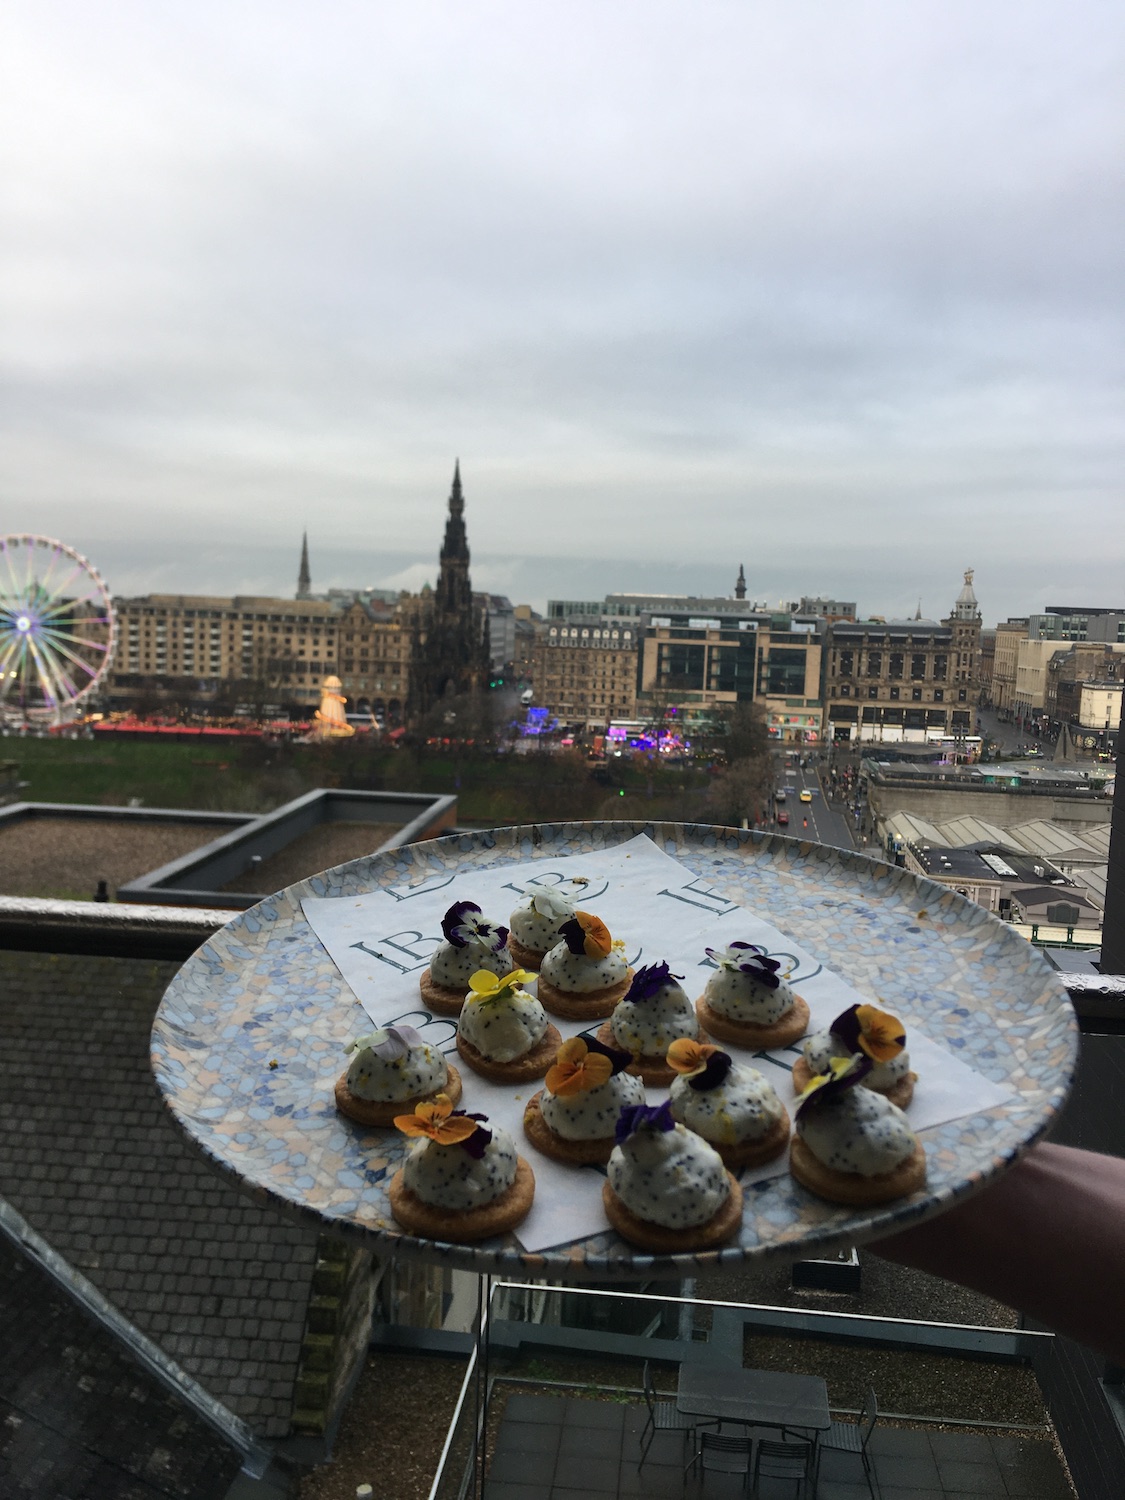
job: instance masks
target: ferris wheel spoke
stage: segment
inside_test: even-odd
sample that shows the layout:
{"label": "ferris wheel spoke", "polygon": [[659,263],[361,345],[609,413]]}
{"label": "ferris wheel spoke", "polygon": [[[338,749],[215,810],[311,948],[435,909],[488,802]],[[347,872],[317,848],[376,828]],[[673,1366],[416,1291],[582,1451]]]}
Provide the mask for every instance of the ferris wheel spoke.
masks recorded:
{"label": "ferris wheel spoke", "polygon": [[[40,639],[47,640],[56,646],[58,642],[68,642],[72,645],[93,646],[100,651],[105,651],[111,643],[106,640],[93,640],[88,636],[81,636],[74,630],[61,630],[56,626],[39,632]],[[86,628],[87,621],[83,621],[83,628]]]}
{"label": "ferris wheel spoke", "polygon": [[86,672],[89,677],[96,677],[98,668],[85,661],[81,656],[69,649],[67,645],[60,641],[43,642],[43,649],[65,657]]}
{"label": "ferris wheel spoke", "polygon": [[19,653],[21,642],[20,637],[14,635],[10,642],[6,645],[0,658],[0,678],[7,674],[9,663]]}
{"label": "ferris wheel spoke", "polygon": [[75,682],[66,671],[58,657],[52,651],[41,644],[36,644],[35,650],[42,664],[41,670],[49,673],[54,688],[53,703],[59,704],[67,697],[76,698],[79,690]]}
{"label": "ferris wheel spoke", "polygon": [[28,637],[28,647],[36,666],[39,675],[41,691],[51,707],[57,707],[65,696],[66,690],[66,678],[51,653],[40,643]]}
{"label": "ferris wheel spoke", "polygon": [[63,590],[69,586],[75,574],[71,574],[41,604],[39,612],[42,618],[50,618],[95,599],[101,604],[105,593],[95,585],[91,585],[80,596],[73,593],[64,597]]}
{"label": "ferris wheel spoke", "polygon": [[56,706],[58,699],[55,689],[56,683],[53,673],[44,655],[35,643],[29,643],[29,648],[38,672],[40,690],[48,704],[52,708]]}
{"label": "ferris wheel spoke", "polygon": [[56,542],[50,548],[49,560],[38,580],[39,587],[44,594],[48,593],[51,577],[60,558],[64,555],[61,545]]}
{"label": "ferris wheel spoke", "polygon": [[13,559],[11,552],[5,542],[4,551],[4,559],[11,585],[10,594],[17,600],[23,600],[25,593],[25,588],[20,582],[17,575],[17,565]]}

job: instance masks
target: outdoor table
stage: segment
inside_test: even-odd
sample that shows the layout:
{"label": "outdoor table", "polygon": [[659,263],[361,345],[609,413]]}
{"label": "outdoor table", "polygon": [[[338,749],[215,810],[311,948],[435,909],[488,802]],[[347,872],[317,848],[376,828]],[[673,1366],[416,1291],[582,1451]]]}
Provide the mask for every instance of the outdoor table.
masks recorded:
{"label": "outdoor table", "polygon": [[692,1361],[681,1363],[676,1400],[677,1409],[683,1414],[770,1428],[824,1431],[831,1426],[826,1382],[820,1377],[748,1369],[732,1370]]}
{"label": "outdoor table", "polygon": [[[173,1118],[204,1158],[257,1199],[326,1233],[347,1238],[378,1252],[478,1274],[476,1434],[482,1432],[488,1358],[487,1314],[492,1276],[567,1282],[691,1277],[858,1243],[938,1212],[997,1172],[1047,1128],[1066,1096],[1077,1055],[1077,1029],[1061,980],[1031,944],[957,894],[911,874],[844,851],[739,830],[625,822],[543,825],[460,834],[375,854],[290,886],[234,919],[207,941],[179,971],[161,1002],[152,1032],[152,1069]],[[391,1216],[387,1189],[407,1146],[393,1131],[359,1128],[336,1112],[333,1083],[346,1062],[345,1044],[370,1023],[303,913],[303,897],[355,899],[381,889],[401,903],[427,882],[442,890],[458,877],[607,850],[643,834],[683,865],[684,884],[659,893],[717,919],[746,908],[807,944],[809,972],[793,979],[808,986],[823,971],[820,957],[912,1023],[916,1014],[931,1038],[1010,1090],[1005,1102],[926,1131],[928,1175],[925,1192],[905,1202],[851,1210],[819,1200],[781,1172],[745,1194],[742,1229],[726,1247],[658,1255],[634,1250],[606,1226],[573,1242],[526,1250],[513,1233],[481,1244],[452,1244],[405,1235]],[[678,1402],[681,1411],[774,1427],[822,1431],[830,1426],[824,1381],[811,1377],[684,1366]]]}

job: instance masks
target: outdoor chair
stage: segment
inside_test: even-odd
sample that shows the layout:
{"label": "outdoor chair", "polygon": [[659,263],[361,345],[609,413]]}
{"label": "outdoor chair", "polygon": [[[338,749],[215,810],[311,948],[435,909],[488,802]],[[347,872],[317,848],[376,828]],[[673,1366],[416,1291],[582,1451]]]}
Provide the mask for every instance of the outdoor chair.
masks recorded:
{"label": "outdoor chair", "polygon": [[718,1472],[748,1476],[753,1445],[753,1436],[748,1432],[728,1435],[721,1432],[707,1429],[698,1432],[696,1450],[684,1471],[700,1469],[700,1479],[709,1470]]}
{"label": "outdoor chair", "polygon": [[752,1494],[756,1496],[760,1493],[759,1486],[761,1478],[791,1480],[797,1485],[796,1495],[808,1495],[814,1460],[814,1448],[809,1444],[761,1439],[758,1443],[753,1469],[752,1484]]}
{"label": "outdoor chair", "polygon": [[650,1362],[646,1360],[643,1367],[643,1390],[648,1413],[642,1436],[642,1453],[638,1467],[642,1467],[647,1458],[648,1452],[656,1432],[680,1432],[682,1446],[688,1432],[692,1431],[696,1424],[691,1417],[678,1411],[674,1401],[659,1399],[652,1382]]}
{"label": "outdoor chair", "polygon": [[829,1431],[821,1435],[817,1448],[817,1471],[819,1475],[820,1454],[827,1449],[857,1454],[861,1458],[869,1491],[874,1495],[870,1458],[867,1451],[870,1438],[878,1417],[876,1393],[873,1388],[869,1388],[857,1423],[833,1422]]}

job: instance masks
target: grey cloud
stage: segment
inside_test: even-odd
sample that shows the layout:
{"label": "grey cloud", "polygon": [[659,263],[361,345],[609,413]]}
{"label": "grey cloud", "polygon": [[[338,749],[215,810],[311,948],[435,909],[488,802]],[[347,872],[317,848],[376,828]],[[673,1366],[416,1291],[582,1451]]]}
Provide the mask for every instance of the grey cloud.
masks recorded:
{"label": "grey cloud", "polygon": [[609,587],[728,588],[723,560],[752,540],[762,594],[843,593],[887,614],[899,598],[935,613],[968,559],[994,579],[999,610],[1034,609],[1059,575],[1058,517],[1076,516],[1097,545],[1072,572],[1081,597],[1120,596],[1122,110],[1117,83],[1125,26],[1117,8],[948,4],[754,5],[576,4],[561,11],[499,2],[315,13],[303,4],[202,5],[167,14],[129,0],[105,14],[44,0],[17,6],[18,87],[1,107],[12,157],[11,228],[0,251],[5,427],[0,523],[93,538],[104,570],[217,588],[219,578],[288,582],[291,539],[312,524],[322,556],[384,578],[434,558],[453,454],[463,455],[477,562],[535,601],[596,574]]}

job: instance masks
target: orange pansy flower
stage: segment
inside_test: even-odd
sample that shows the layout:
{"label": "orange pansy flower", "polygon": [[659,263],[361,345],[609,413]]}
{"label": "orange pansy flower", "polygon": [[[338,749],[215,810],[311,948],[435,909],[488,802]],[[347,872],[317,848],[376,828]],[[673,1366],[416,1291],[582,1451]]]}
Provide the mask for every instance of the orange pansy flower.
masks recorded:
{"label": "orange pansy flower", "polygon": [[601,1085],[612,1076],[613,1066],[611,1059],[603,1053],[591,1052],[583,1038],[577,1037],[566,1040],[557,1052],[555,1062],[546,1075],[545,1082],[549,1091],[559,1097],[570,1097]]}
{"label": "orange pansy flower", "polygon": [[702,1044],[690,1038],[679,1038],[669,1046],[666,1056],[667,1063],[681,1076],[693,1076],[705,1070],[709,1058],[722,1049],[710,1044]]}
{"label": "orange pansy flower", "polygon": [[610,953],[613,943],[610,932],[603,921],[595,915],[579,911],[575,915],[584,933],[584,947],[586,956],[596,959],[604,958]]}
{"label": "orange pansy flower", "polygon": [[903,1049],[905,1042],[905,1033],[901,1022],[894,1016],[871,1005],[861,1004],[856,1009],[856,1018],[860,1029],[858,1047],[875,1062],[886,1062],[897,1056]]}
{"label": "orange pansy flower", "polygon": [[449,1097],[443,1093],[435,1096],[433,1100],[420,1102],[413,1114],[397,1116],[394,1120],[395,1127],[409,1137],[425,1136],[442,1145],[458,1144],[468,1139],[477,1130],[477,1122],[464,1115],[453,1116],[453,1104]]}

